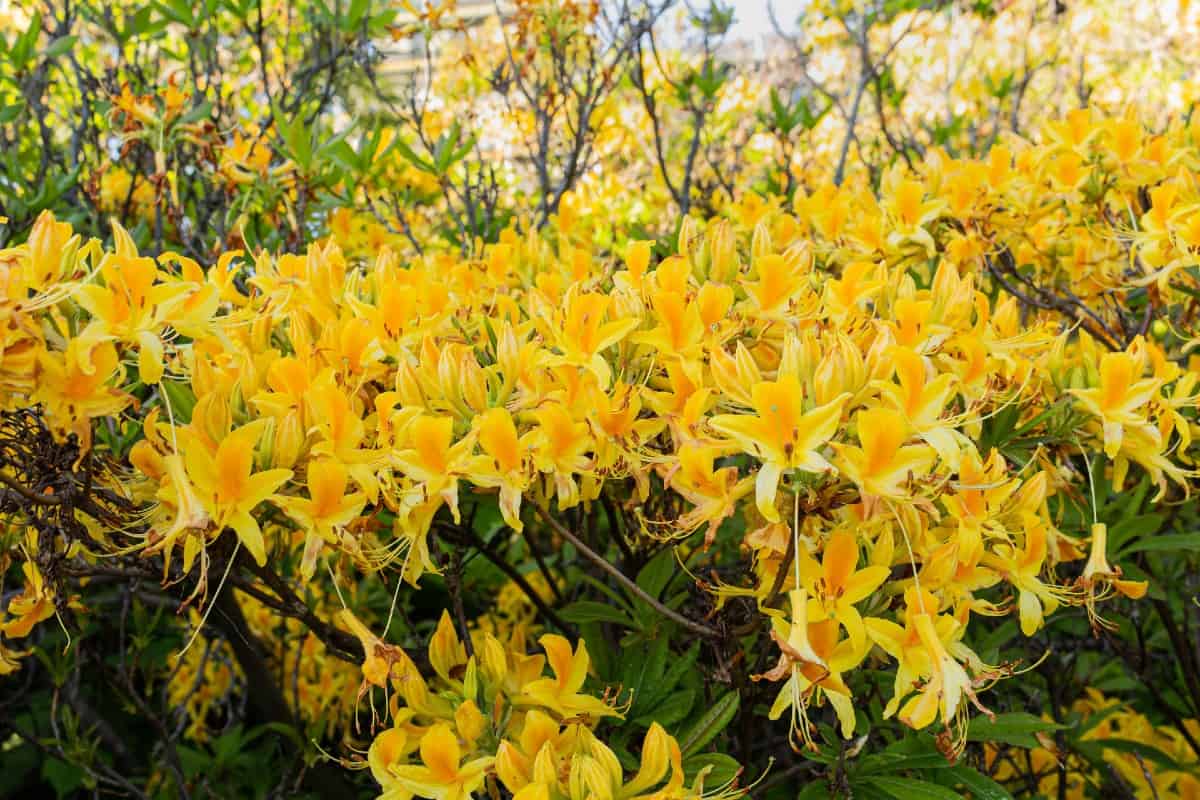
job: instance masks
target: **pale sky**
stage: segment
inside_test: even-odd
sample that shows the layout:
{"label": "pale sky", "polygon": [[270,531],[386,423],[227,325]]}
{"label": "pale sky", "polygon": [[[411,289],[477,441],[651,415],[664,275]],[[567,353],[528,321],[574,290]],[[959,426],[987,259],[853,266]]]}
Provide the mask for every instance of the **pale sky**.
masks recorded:
{"label": "pale sky", "polygon": [[[767,0],[733,0],[730,4],[734,7],[735,17],[735,24],[731,34],[734,38],[754,40],[771,31],[771,25],[767,11]],[[788,0],[776,1],[776,13],[782,24],[786,15],[781,11],[789,4]]]}
{"label": "pale sky", "polygon": [[[767,8],[767,0],[728,0],[735,13],[735,24],[731,34],[732,38],[754,41],[773,32]],[[773,0],[776,17],[785,28],[790,27],[805,0]]]}

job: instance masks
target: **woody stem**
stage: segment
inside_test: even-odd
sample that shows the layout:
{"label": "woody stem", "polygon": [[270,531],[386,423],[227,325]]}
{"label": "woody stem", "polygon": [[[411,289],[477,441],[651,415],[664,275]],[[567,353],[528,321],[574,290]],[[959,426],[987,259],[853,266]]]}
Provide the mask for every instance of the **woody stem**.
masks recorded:
{"label": "woody stem", "polygon": [[615,579],[632,594],[649,605],[656,611],[697,635],[709,638],[721,638],[719,632],[684,616],[664,605],[645,591],[604,557],[594,551],[540,506],[535,506],[539,516],[566,540],[572,543],[581,554]]}

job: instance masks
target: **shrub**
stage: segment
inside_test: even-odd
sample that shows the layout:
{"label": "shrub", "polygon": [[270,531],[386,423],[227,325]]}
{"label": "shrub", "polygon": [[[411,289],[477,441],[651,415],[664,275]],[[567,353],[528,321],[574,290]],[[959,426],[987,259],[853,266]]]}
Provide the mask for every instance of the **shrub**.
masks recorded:
{"label": "shrub", "polygon": [[[1148,22],[1116,31],[1102,23],[1121,3],[1073,13],[1029,4],[814,4],[780,57],[800,72],[728,61],[729,9],[686,10],[682,47],[665,47],[668,5],[518,2],[509,22],[468,29],[445,7],[213,2],[132,8],[65,4],[14,22],[0,74],[6,226],[0,350],[0,657],[7,788],[165,797],[268,795],[563,798],[1189,796],[1197,791],[1200,690],[1194,641],[1196,433],[1200,280],[1199,130],[1155,65],[1119,56],[1116,39],[1161,36]],[[385,87],[378,41],[417,37],[433,54],[411,86]],[[1105,56],[1078,65],[1046,44],[1081,29]],[[959,67],[944,95],[915,70]],[[987,45],[967,54],[950,43],[966,29]],[[1030,99],[1057,113],[1035,124]],[[828,76],[827,59],[858,69]]]}

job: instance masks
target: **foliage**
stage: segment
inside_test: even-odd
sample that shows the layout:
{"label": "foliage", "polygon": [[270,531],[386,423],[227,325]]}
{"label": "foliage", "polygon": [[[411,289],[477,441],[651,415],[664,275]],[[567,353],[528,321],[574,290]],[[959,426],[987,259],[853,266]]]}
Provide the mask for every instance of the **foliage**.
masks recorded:
{"label": "foliage", "polygon": [[[295,795],[556,800],[730,797],[1191,797],[1200,791],[1200,652],[1195,646],[1197,431],[1200,268],[1200,123],[1192,122],[1187,39],[1121,3],[813,3],[795,24],[779,20],[779,50],[748,65],[729,48],[732,8],[522,0],[507,19],[469,27],[450,4],[205,3],[61,4],[7,14],[0,71],[0,331],[0,708],[5,790],[177,797]],[[407,79],[388,78],[383,40],[418,44],[424,53]],[[1200,16],[1186,4],[1148,4],[1195,34]],[[1121,49],[1130,42],[1160,48],[1153,59]]]}

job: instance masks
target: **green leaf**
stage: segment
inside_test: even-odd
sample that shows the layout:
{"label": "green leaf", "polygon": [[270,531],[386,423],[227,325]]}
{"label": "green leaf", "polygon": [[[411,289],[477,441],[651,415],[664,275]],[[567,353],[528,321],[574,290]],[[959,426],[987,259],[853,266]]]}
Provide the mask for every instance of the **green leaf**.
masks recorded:
{"label": "green leaf", "polygon": [[368,26],[370,33],[374,36],[378,36],[385,32],[388,26],[392,25],[399,14],[399,9],[395,8],[390,8],[371,15],[368,21]]}
{"label": "green leaf", "polygon": [[40,13],[31,16],[29,28],[15,39],[9,51],[9,60],[13,69],[18,71],[24,68],[35,52],[35,45],[40,34],[42,22]]}
{"label": "green leaf", "polygon": [[18,117],[23,107],[22,103],[19,102],[11,105],[0,106],[0,124],[5,124],[13,121]]}
{"label": "green leaf", "polygon": [[645,713],[655,705],[661,698],[658,694],[662,689],[661,685],[669,650],[669,643],[665,635],[649,641],[644,641],[641,648],[630,648],[623,653],[623,673],[622,684],[632,692],[632,706],[629,712],[635,716]]}
{"label": "green leaf", "polygon": [[834,795],[831,793],[830,788],[827,782],[820,780],[814,780],[805,786],[796,797],[796,800],[826,800]]}
{"label": "green leaf", "polygon": [[652,723],[656,722],[666,728],[670,728],[685,719],[692,710],[697,693],[696,689],[678,689],[671,692],[648,711],[634,718],[633,722],[639,726],[649,728]]}
{"label": "green leaf", "polygon": [[[1119,704],[1114,704],[1076,719],[1071,720],[1073,724],[1072,739],[1081,740],[1088,732],[1116,714],[1122,713],[1125,709]],[[1081,717],[1077,713],[1075,717]]]}
{"label": "green leaf", "polygon": [[304,748],[304,742],[296,728],[284,722],[268,722],[252,728],[248,733],[243,742],[244,746],[269,733],[275,733],[290,739],[297,748]]}
{"label": "green leaf", "polygon": [[952,790],[939,785],[915,779],[891,776],[873,776],[863,779],[862,783],[880,790],[887,795],[898,800],[961,800],[961,796]]}
{"label": "green leaf", "polygon": [[1002,786],[976,770],[965,764],[960,764],[951,769],[948,774],[958,783],[963,785],[975,800],[1012,800],[1012,795]]}
{"label": "green leaf", "polygon": [[57,38],[48,45],[43,53],[48,60],[53,60],[70,51],[77,41],[76,35],[65,35]]}
{"label": "green leaf", "polygon": [[126,17],[126,25],[124,29],[114,28],[114,34],[119,43],[123,44],[134,37],[140,37],[147,34],[160,31],[166,24],[168,20],[154,17],[155,6],[147,5]]}
{"label": "green leaf", "polygon": [[297,114],[294,120],[288,121],[282,107],[275,105],[273,111],[273,118],[275,127],[282,138],[286,154],[292,159],[304,174],[309,172],[313,161],[312,136],[305,123],[303,114]]}
{"label": "green leaf", "polygon": [[953,766],[952,762],[948,761],[945,756],[936,750],[912,753],[886,751],[864,757],[855,772],[863,776],[881,773],[896,773],[907,770],[926,769],[945,769]]}
{"label": "green leaf", "polygon": [[189,386],[179,382],[164,379],[161,383],[161,387],[165,396],[164,400],[170,404],[170,413],[174,418],[176,422],[186,424],[190,422],[194,408],[197,403],[197,399]]}
{"label": "green leaf", "polygon": [[623,611],[610,605],[594,601],[581,600],[572,603],[565,607],[560,613],[563,619],[578,624],[583,624],[591,622],[610,622],[632,628],[636,625]]}
{"label": "green leaf", "polygon": [[475,532],[485,541],[490,541],[493,545],[501,540],[492,538],[499,535],[506,525],[499,507],[497,495],[483,495],[474,497],[474,501],[470,507],[469,517],[473,522]]}
{"label": "green leaf", "polygon": [[730,691],[715,702],[694,725],[678,738],[682,753],[685,758],[698,752],[722,731],[730,723],[737,712],[740,704],[740,695],[735,691]]}
{"label": "green leaf", "polygon": [[462,130],[457,121],[451,125],[450,129],[439,137],[434,146],[433,155],[433,172],[438,175],[444,175],[452,166],[463,158],[470,150],[474,146],[475,138],[473,134],[468,136],[462,142]]}
{"label": "green leaf", "polygon": [[1141,552],[1160,552],[1200,550],[1200,533],[1165,535],[1145,538],[1135,542],[1121,551],[1119,555],[1126,555]]}
{"label": "green leaf", "polygon": [[[33,745],[23,740],[14,746],[9,745],[4,752],[4,769],[0,771],[0,796],[7,797],[19,797],[21,788],[28,789],[28,782],[37,769],[42,760]],[[0,45],[4,39],[0,37]]]}
{"label": "green leaf", "polygon": [[393,142],[393,147],[407,160],[420,170],[430,173],[435,173],[436,171],[433,165],[426,160],[417,155],[413,149],[405,142],[400,137],[396,137]]}
{"label": "green leaf", "polygon": [[213,760],[207,753],[181,744],[177,749],[185,777],[192,778],[212,768]]}
{"label": "green leaf", "polygon": [[[1013,436],[1020,436],[1031,431],[1043,422],[1052,417],[1056,413],[1057,408],[1053,406],[1038,414],[1025,423],[1016,428],[1013,432]],[[1014,405],[1013,408],[1019,408],[1019,406]]]}
{"label": "green leaf", "polygon": [[179,118],[176,122],[177,125],[187,125],[211,117],[213,106],[211,102],[206,101],[201,103],[191,110]]}
{"label": "green leaf", "polygon": [[244,742],[242,725],[236,725],[211,743],[217,763],[223,763],[229,761],[232,756],[242,749]]}
{"label": "green leaf", "polygon": [[669,691],[676,687],[685,674],[689,672],[698,659],[700,647],[699,642],[694,642],[688,651],[681,657],[674,659],[664,676],[662,682],[665,689]]}
{"label": "green leaf", "polygon": [[1018,627],[1016,622],[1012,620],[1007,620],[994,630],[990,632],[979,644],[977,651],[981,653],[997,650],[1003,645],[1018,635]]}
{"label": "green leaf", "polygon": [[52,757],[43,762],[42,773],[43,777],[50,783],[59,798],[67,797],[82,786],[85,774],[83,769],[73,764]]}
{"label": "green leaf", "polygon": [[342,23],[342,30],[352,33],[356,30],[365,15],[369,9],[369,0],[351,0],[349,11]]}
{"label": "green leaf", "polygon": [[578,625],[580,638],[586,642],[596,675],[603,683],[610,684],[619,682],[618,666],[615,649],[609,647],[600,623],[583,623]]}
{"label": "green leaf", "polygon": [[715,787],[724,785],[732,781],[741,772],[741,766],[736,759],[724,754],[716,753],[700,753],[689,758],[682,762],[686,781],[690,786],[699,774],[704,771],[704,787]]}
{"label": "green leaf", "polygon": [[970,722],[967,737],[969,741],[984,742],[992,741],[1005,743],[1019,747],[1035,748],[1041,746],[1033,734],[1063,729],[1067,726],[1043,720],[1027,712],[1014,712],[996,715],[994,721],[982,716],[973,718]]}
{"label": "green leaf", "polygon": [[637,585],[657,600],[675,573],[675,558],[673,548],[667,548],[652,558],[639,572],[636,579]]}
{"label": "green leaf", "polygon": [[[1165,520],[1165,515],[1154,513],[1140,515],[1135,513],[1116,522],[1110,522],[1108,528],[1108,537],[1110,553],[1115,553],[1119,552],[1138,539],[1149,538],[1160,530]],[[1106,513],[1113,508],[1115,504],[1110,504],[1105,508]]]}
{"label": "green leaf", "polygon": [[1012,404],[995,413],[989,422],[984,427],[982,439],[979,445],[985,450],[1002,447],[1012,436],[1020,417],[1021,409],[1018,404]]}
{"label": "green leaf", "polygon": [[154,6],[168,19],[189,28],[196,28],[197,20],[188,0],[167,0],[167,3],[155,3]]}
{"label": "green leaf", "polygon": [[585,573],[579,575],[579,579],[589,584],[608,597],[613,600],[615,604],[624,608],[632,614],[633,610],[628,601],[616,591],[597,579]]}

